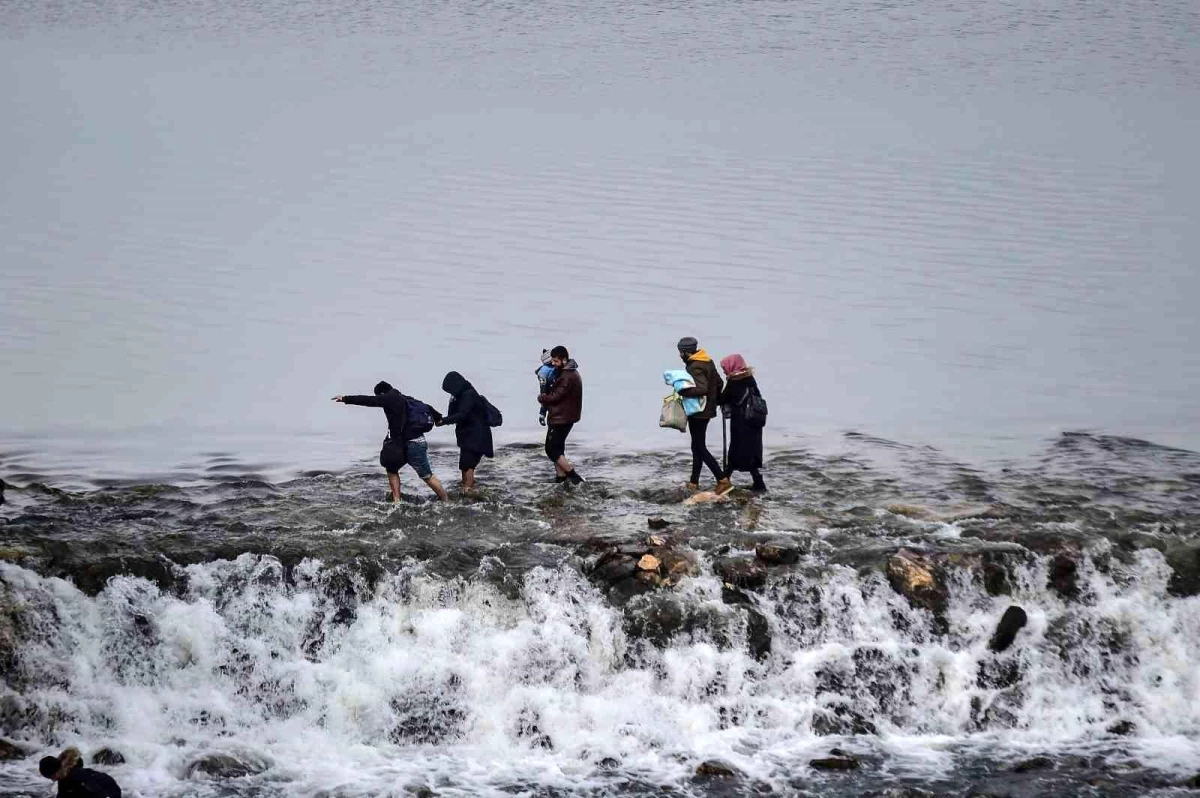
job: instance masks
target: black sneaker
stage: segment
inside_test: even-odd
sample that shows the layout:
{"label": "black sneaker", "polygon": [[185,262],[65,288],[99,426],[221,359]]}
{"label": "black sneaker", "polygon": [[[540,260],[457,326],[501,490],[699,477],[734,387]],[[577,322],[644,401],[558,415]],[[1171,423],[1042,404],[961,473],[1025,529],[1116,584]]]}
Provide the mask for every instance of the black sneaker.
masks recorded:
{"label": "black sneaker", "polygon": [[586,481],[583,477],[579,475],[577,471],[573,470],[566,475],[567,477],[573,485],[580,485],[585,483]]}

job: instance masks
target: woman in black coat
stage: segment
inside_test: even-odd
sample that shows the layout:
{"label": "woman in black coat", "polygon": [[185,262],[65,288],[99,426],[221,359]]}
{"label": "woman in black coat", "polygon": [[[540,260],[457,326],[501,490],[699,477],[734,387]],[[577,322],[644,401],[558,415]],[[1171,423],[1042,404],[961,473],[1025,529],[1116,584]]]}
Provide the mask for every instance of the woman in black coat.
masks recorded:
{"label": "woman in black coat", "polygon": [[757,492],[767,492],[760,470],[763,464],[762,426],[748,421],[745,417],[745,400],[748,394],[761,395],[751,368],[747,366],[742,356],[734,354],[722,359],[721,365],[726,374],[727,381],[721,396],[722,407],[730,422],[730,440],[727,465],[724,476],[728,480],[735,471],[749,471],[753,480],[752,489]]}
{"label": "woman in black coat", "polygon": [[462,486],[465,491],[473,490],[475,483],[475,470],[483,457],[495,457],[491,429],[488,423],[486,404],[470,383],[457,372],[451,371],[445,377],[441,388],[452,396],[447,413],[438,425],[456,425],[456,442],[460,449],[459,469],[462,474]]}

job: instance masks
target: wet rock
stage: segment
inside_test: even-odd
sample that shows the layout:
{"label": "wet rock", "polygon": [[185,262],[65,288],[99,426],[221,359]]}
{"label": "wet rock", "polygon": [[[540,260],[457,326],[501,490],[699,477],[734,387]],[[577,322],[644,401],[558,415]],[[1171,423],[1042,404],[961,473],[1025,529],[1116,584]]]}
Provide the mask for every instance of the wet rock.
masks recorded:
{"label": "wet rock", "polygon": [[1062,597],[1069,600],[1078,598],[1080,592],[1078,584],[1078,564],[1073,556],[1067,553],[1058,553],[1050,563],[1048,577],[1048,587],[1054,590]]}
{"label": "wet rock", "polygon": [[744,592],[726,586],[722,588],[722,601],[728,605],[737,605],[752,606],[754,601]]}
{"label": "wet rock", "polygon": [[936,516],[931,510],[920,506],[897,503],[890,505],[886,508],[889,513],[916,520],[930,520]]}
{"label": "wet rock", "polygon": [[1168,590],[1173,596],[1186,597],[1200,595],[1200,541],[1193,540],[1188,542],[1170,547],[1165,554],[1165,558],[1172,571],[1172,576],[1168,584]]}
{"label": "wet rock", "polygon": [[413,798],[437,798],[438,794],[426,785],[413,784],[405,786],[405,791],[407,795],[413,796]]}
{"label": "wet rock", "polygon": [[647,518],[647,524],[649,528],[654,531],[661,531],[672,525],[671,522],[661,517]]}
{"label": "wet rock", "polygon": [[217,779],[226,779],[241,778],[262,773],[269,769],[270,763],[263,758],[248,754],[236,754],[214,753],[204,755],[194,759],[186,765],[184,778],[189,779],[202,775]]}
{"label": "wet rock", "polygon": [[656,549],[654,553],[661,561],[660,573],[673,581],[686,576],[695,576],[699,574],[699,569],[695,553],[686,550],[676,549]]}
{"label": "wet rock", "polygon": [[1012,580],[1009,573],[1008,565],[1003,555],[997,552],[984,552],[980,568],[985,591],[991,596],[1012,595]]}
{"label": "wet rock", "polygon": [[762,662],[769,659],[772,647],[772,637],[769,623],[763,615],[754,609],[747,609],[747,644],[749,652],[756,660]]}
{"label": "wet rock", "polygon": [[979,687],[987,689],[1004,689],[1013,687],[1020,682],[1022,675],[1020,661],[1014,657],[1006,657],[1004,658],[991,658],[984,660],[979,663],[976,682]]}
{"label": "wet rock", "polygon": [[625,579],[633,577],[638,569],[638,563],[636,559],[622,554],[617,554],[599,562],[591,574],[593,581],[612,585]]}
{"label": "wet rock", "polygon": [[628,636],[646,640],[660,648],[666,648],[675,636],[691,632],[693,620],[680,602],[666,594],[643,598],[629,604],[626,608],[624,627]]}
{"label": "wet rock", "polygon": [[0,739],[0,761],[11,761],[24,759],[28,756],[28,752],[18,745],[8,740]]}
{"label": "wet rock", "polygon": [[[625,607],[633,598],[647,593],[656,589],[657,585],[639,579],[631,575],[611,585],[607,595],[610,603],[617,607]],[[636,566],[633,572],[637,573]]]}
{"label": "wet rock", "polygon": [[468,716],[458,700],[461,684],[460,677],[452,676],[442,684],[425,689],[417,689],[394,698],[389,702],[397,721],[388,736],[394,744],[439,745],[460,736]]}
{"label": "wet rock", "polygon": [[114,766],[124,764],[127,760],[120,752],[110,748],[102,748],[94,753],[91,758],[92,764],[107,766]]}
{"label": "wet rock", "polygon": [[732,765],[720,760],[707,760],[699,765],[696,769],[696,776],[699,778],[711,779],[712,778],[736,778],[741,776],[740,771]]}
{"label": "wet rock", "polygon": [[651,554],[645,554],[637,561],[637,568],[642,571],[657,572],[662,564],[658,558]]}
{"label": "wet rock", "polygon": [[1044,756],[1038,756],[1018,763],[1012,767],[1012,772],[1019,773],[1024,773],[1039,770],[1050,769],[1054,767],[1054,762],[1051,758]]}
{"label": "wet rock", "polygon": [[768,565],[789,565],[798,562],[800,555],[799,547],[786,542],[769,542],[757,544],[755,554],[757,559]]}
{"label": "wet rock", "polygon": [[612,757],[605,757],[598,762],[597,765],[600,769],[611,770],[619,769],[621,766],[620,760]]}
{"label": "wet rock", "polygon": [[733,557],[725,557],[717,560],[714,566],[714,573],[725,583],[742,589],[755,589],[760,588],[766,583],[767,573],[765,566],[761,563],[747,558]]}
{"label": "wet rock", "polygon": [[818,736],[840,736],[877,735],[877,729],[875,725],[860,713],[842,705],[837,705],[818,710],[813,714],[812,725],[813,733]]}
{"label": "wet rock", "polygon": [[1137,729],[1136,724],[1128,720],[1121,720],[1106,729],[1107,733],[1116,736],[1128,736],[1135,733]]}
{"label": "wet rock", "polygon": [[1008,649],[1014,641],[1017,634],[1027,623],[1028,619],[1027,614],[1023,608],[1014,605],[1007,608],[1004,613],[989,643],[989,648],[994,652],[1002,652]]}
{"label": "wet rock", "polygon": [[853,770],[859,768],[859,762],[857,758],[847,755],[839,755],[815,759],[809,761],[809,766],[815,769],[830,771],[840,771]]}
{"label": "wet rock", "polygon": [[1186,780],[1181,785],[1190,789],[1200,789],[1200,772],[1194,776]]}
{"label": "wet rock", "polygon": [[924,557],[911,551],[902,549],[887,560],[886,570],[888,580],[894,591],[906,597],[912,607],[927,610],[940,617],[944,615],[948,602],[948,593],[938,578],[933,565]]}

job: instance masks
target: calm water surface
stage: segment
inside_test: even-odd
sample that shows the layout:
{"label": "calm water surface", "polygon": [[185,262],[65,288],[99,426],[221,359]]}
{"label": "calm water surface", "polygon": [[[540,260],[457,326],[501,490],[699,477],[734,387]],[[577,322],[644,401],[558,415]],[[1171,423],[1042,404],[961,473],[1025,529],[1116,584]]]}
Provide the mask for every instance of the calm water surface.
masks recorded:
{"label": "calm water surface", "polygon": [[624,449],[679,446],[654,424],[677,337],[691,333],[718,356],[739,350],[756,366],[772,402],[772,442],[812,442],[850,429],[945,448],[965,457],[1028,451],[1065,429],[1091,429],[1200,448],[1199,233],[1200,11],[1186,0],[1107,6],[1022,2],[788,3],[104,3],[7,2],[0,10],[0,151],[0,291],[3,439],[44,470],[170,470],[205,452],[233,453],[251,463],[339,466],[375,445],[381,419],[328,403],[333,393],[364,392],[380,377],[439,404],[441,375],[458,368],[506,412],[505,439],[536,439],[533,370],[542,347],[566,342],[580,361],[588,393],[580,440]]}

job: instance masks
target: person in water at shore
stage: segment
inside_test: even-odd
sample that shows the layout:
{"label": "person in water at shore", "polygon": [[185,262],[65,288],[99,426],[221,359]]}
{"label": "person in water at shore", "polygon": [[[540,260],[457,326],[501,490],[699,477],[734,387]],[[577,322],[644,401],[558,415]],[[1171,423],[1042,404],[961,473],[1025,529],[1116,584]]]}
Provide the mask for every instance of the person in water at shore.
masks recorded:
{"label": "person in water at shore", "polygon": [[[549,350],[543,349],[541,361],[541,365],[535,372],[539,382],[539,395],[544,395],[550,391],[559,372],[552,362],[552,356]],[[548,408],[542,405],[539,412],[539,424],[543,427],[547,425],[546,419],[548,412]]]}
{"label": "person in water at shore", "polygon": [[753,479],[752,491],[763,493],[768,492],[761,473],[763,461],[762,425],[754,422],[746,417],[746,401],[749,395],[761,396],[753,371],[739,353],[722,358],[720,365],[726,376],[726,384],[721,396],[721,406],[726,417],[730,419],[730,442],[724,479],[730,482],[734,471],[748,471]]}
{"label": "person in water at shore", "polygon": [[[439,479],[434,475],[429,461],[427,443],[423,434],[442,418],[438,412],[424,403],[406,396],[386,382],[381,380],[374,388],[374,396],[358,395],[336,396],[333,401],[351,405],[383,408],[387,420],[389,432],[380,451],[380,463],[387,473],[393,503],[401,500],[401,485],[399,470],[406,464],[411,465],[418,475],[434,492],[439,500],[445,501],[448,497]],[[419,410],[422,415],[418,417],[416,412],[410,413],[410,409]]]}
{"label": "person in water at shore", "polygon": [[546,456],[555,464],[557,484],[568,482],[575,485],[585,482],[565,455],[566,441],[575,424],[581,420],[583,396],[583,386],[576,361],[570,358],[569,352],[565,346],[560,345],[552,348],[550,365],[559,372],[549,390],[538,395],[538,402],[547,409],[547,429],[545,448]]}
{"label": "person in water at shore", "polygon": [[77,748],[68,748],[57,757],[51,756],[44,757],[39,763],[39,771],[41,775],[57,784],[57,795],[61,798],[121,798],[122,794],[121,788],[111,776],[99,771],[83,767],[81,754]]}
{"label": "person in water at shore", "polygon": [[697,339],[691,336],[680,339],[677,345],[678,352],[694,382],[694,387],[681,389],[678,394],[686,397],[701,398],[706,400],[704,409],[688,417],[687,423],[691,440],[692,468],[687,488],[693,492],[697,491],[702,466],[707,466],[717,481],[714,491],[719,494],[730,491],[732,485],[722,472],[721,465],[707,447],[706,439],[709,422],[715,417],[723,388],[723,382],[712,359],[705,350],[699,348]]}
{"label": "person in water at shore", "polygon": [[463,492],[471,493],[475,486],[475,471],[483,457],[494,458],[494,449],[492,435],[488,420],[488,410],[485,402],[473,386],[455,370],[445,376],[442,385],[443,390],[451,395],[446,416],[438,421],[438,426],[451,425],[456,427],[456,441],[460,450],[459,466]]}

